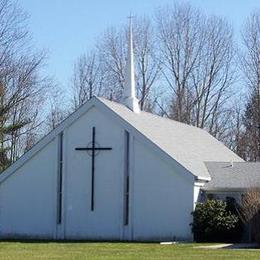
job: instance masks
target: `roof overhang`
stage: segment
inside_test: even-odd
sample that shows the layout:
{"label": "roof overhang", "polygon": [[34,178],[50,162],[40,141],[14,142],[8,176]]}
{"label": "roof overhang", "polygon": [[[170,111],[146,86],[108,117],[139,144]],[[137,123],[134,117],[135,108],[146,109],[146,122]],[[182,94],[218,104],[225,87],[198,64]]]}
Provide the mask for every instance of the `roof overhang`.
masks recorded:
{"label": "roof overhang", "polygon": [[245,192],[249,190],[251,188],[232,188],[224,187],[220,188],[216,187],[217,188],[212,188],[206,189],[208,188],[202,188],[203,191],[207,193],[212,193],[227,192]]}

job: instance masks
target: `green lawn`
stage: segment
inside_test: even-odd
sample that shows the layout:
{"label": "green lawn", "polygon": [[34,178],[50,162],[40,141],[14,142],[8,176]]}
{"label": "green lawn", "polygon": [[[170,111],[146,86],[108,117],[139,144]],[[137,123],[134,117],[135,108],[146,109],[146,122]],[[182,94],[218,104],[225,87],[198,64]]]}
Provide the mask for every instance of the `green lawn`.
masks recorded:
{"label": "green lawn", "polygon": [[190,259],[194,260],[201,259],[205,259],[209,260],[216,259],[260,259],[260,250],[250,250],[206,249],[198,249],[196,244],[161,245],[154,243],[75,243],[63,243],[45,242],[41,243],[35,242],[36,243],[18,242],[0,242],[0,259],[7,259],[11,260],[16,259],[65,259],[128,259]]}

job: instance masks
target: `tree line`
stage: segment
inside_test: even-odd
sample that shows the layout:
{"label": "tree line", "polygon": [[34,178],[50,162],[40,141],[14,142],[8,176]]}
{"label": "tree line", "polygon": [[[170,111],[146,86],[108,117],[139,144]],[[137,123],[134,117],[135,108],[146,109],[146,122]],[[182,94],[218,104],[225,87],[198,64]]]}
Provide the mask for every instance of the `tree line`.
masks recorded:
{"label": "tree line", "polygon": [[[156,114],[205,129],[247,161],[260,161],[260,11],[255,11],[244,21],[241,36],[235,35],[231,24],[224,18],[203,13],[200,9],[186,3],[167,6],[156,9],[152,17],[134,17],[133,28],[137,92],[141,109]],[[13,162],[63,119],[94,95],[102,96],[114,101],[120,100],[125,83],[125,71],[127,48],[128,26],[124,25],[108,28],[100,35],[92,49],[76,59],[67,91],[69,98],[62,97],[60,87],[49,77],[43,74],[42,70],[46,57],[45,53],[36,49],[32,46],[30,33],[26,25],[28,16],[13,0],[0,0],[0,162],[0,166],[2,170]]]}

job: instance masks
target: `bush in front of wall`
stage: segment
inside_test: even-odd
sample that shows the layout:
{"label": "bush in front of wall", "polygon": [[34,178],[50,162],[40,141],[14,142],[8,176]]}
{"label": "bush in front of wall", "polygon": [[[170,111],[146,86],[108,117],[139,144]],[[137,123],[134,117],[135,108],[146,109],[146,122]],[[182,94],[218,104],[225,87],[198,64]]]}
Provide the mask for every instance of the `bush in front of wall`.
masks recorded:
{"label": "bush in front of wall", "polygon": [[195,242],[236,242],[240,240],[242,232],[241,223],[237,214],[232,210],[230,210],[230,206],[224,201],[218,200],[207,200],[206,202],[197,204],[194,212],[192,212],[193,217],[192,230]]}

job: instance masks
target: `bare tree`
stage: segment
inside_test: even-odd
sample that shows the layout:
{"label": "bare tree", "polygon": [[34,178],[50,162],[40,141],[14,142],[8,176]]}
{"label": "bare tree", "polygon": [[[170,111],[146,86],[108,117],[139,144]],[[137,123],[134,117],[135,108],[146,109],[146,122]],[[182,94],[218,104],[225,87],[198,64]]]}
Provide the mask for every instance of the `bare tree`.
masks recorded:
{"label": "bare tree", "polygon": [[[96,47],[91,55],[85,56],[81,56],[75,65],[74,72],[73,90],[74,96],[74,104],[76,107],[83,103],[90,97],[92,93],[106,97],[110,99],[119,101],[122,96],[122,91],[125,84],[125,68],[127,56],[128,25],[118,29],[114,28],[107,29],[103,35],[99,39]],[[141,18],[134,18],[133,30],[134,38],[134,45],[136,72],[137,88],[137,94],[140,101],[140,106],[142,110],[152,110],[154,97],[151,93],[159,77],[160,67],[160,63],[156,56],[154,32],[151,22],[148,18],[143,17]]]}
{"label": "bare tree", "polygon": [[93,52],[87,55],[83,55],[79,57],[74,66],[73,84],[72,84],[74,96],[73,98],[74,108],[75,109],[77,108],[94,95],[101,95],[102,93],[103,81],[104,77],[102,73],[101,73],[99,57],[96,53]]}
{"label": "bare tree", "polygon": [[243,196],[241,203],[241,210],[242,216],[244,221],[249,221],[258,213],[260,213],[260,189],[258,188],[252,188],[246,192]]}
{"label": "bare tree", "polygon": [[3,128],[9,131],[4,130],[4,135],[2,141],[2,147],[7,147],[9,151],[8,151],[11,162],[15,161],[23,152],[24,150],[22,146],[23,142],[23,136],[26,135],[27,131],[31,131],[39,125],[39,110],[42,106],[45,95],[45,85],[46,81],[38,76],[38,71],[43,57],[37,54],[32,57],[21,57],[18,61],[13,64],[14,68],[13,73],[9,72],[2,80],[3,87],[1,108],[2,122],[1,121]]}
{"label": "bare tree", "polygon": [[45,54],[40,52],[34,51],[30,43],[30,36],[26,25],[27,15],[20,9],[16,3],[10,0],[0,0],[0,167],[3,169],[19,157],[23,153],[25,144],[22,140],[27,131],[31,130],[38,118],[38,112],[44,96],[46,86],[46,79],[40,75],[40,69],[44,60]]}
{"label": "bare tree", "polygon": [[162,63],[162,72],[171,94],[170,105],[170,115],[173,119],[197,126],[201,128],[206,128],[210,133],[219,138],[226,132],[225,126],[230,112],[227,102],[230,96],[234,76],[233,61],[234,54],[232,29],[228,23],[223,19],[216,17],[205,16],[201,11],[187,4],[177,4],[172,7],[168,7],[160,10],[157,14],[157,23],[159,38],[161,44],[160,48]]}
{"label": "bare tree", "polygon": [[226,131],[225,126],[230,114],[230,107],[226,105],[230,98],[232,92],[231,87],[234,81],[234,75],[235,71],[233,65],[234,49],[233,47],[232,30],[226,21],[220,18],[212,17],[214,18],[207,18],[204,29],[205,41],[201,50],[198,61],[198,66],[192,74],[194,86],[195,86],[195,106],[194,110],[195,118],[195,125],[202,128],[207,128],[209,132],[220,139],[222,135],[224,135]]}
{"label": "bare tree", "polygon": [[162,64],[162,72],[170,91],[172,94],[170,109],[172,118],[182,122],[191,123],[191,113],[194,99],[191,87],[192,72],[195,70],[200,51],[203,45],[204,36],[201,27],[202,20],[200,12],[189,5],[175,5],[172,7],[168,6],[159,10],[156,15],[159,42],[161,43],[160,48],[160,56]]}
{"label": "bare tree", "polygon": [[143,110],[153,111],[153,103],[156,97],[155,96],[156,91],[155,90],[156,84],[160,76],[160,60],[157,56],[157,52],[156,43],[155,33],[151,21],[145,17],[140,18],[135,18],[134,29],[134,46],[136,61],[136,68],[137,91],[138,97],[140,101],[140,109]]}
{"label": "bare tree", "polygon": [[232,150],[242,158],[246,160],[247,156],[246,146],[246,142],[244,132],[245,129],[243,121],[244,113],[244,103],[245,103],[243,99],[234,99],[231,104],[233,108],[232,112],[227,123],[228,128],[229,126],[229,131],[227,131],[227,135],[226,137],[225,144]]}
{"label": "bare tree", "polygon": [[104,77],[104,88],[103,95],[114,100],[120,100],[121,97],[125,79],[124,78],[126,59],[126,36],[125,28],[121,28],[117,30],[116,28],[108,28],[104,33],[97,43],[97,48],[99,53],[100,61],[100,70]]}
{"label": "bare tree", "polygon": [[241,202],[240,213],[242,221],[246,224],[249,224],[252,238],[259,244],[260,244],[260,189],[258,188],[251,188],[244,194]]}
{"label": "bare tree", "polygon": [[251,15],[248,19],[243,32],[244,51],[241,58],[241,63],[244,74],[245,83],[249,93],[243,122],[245,127],[244,138],[246,140],[247,160],[258,161],[260,160],[260,54],[260,10]]}

